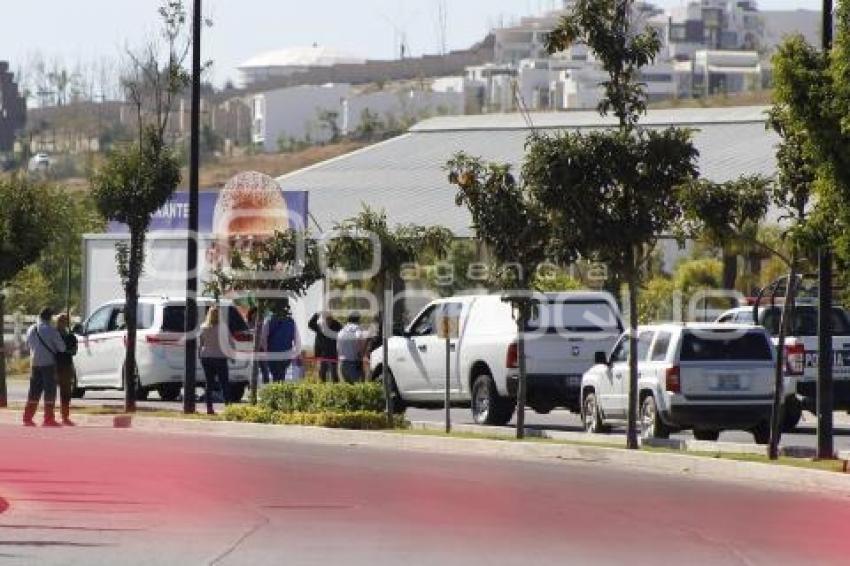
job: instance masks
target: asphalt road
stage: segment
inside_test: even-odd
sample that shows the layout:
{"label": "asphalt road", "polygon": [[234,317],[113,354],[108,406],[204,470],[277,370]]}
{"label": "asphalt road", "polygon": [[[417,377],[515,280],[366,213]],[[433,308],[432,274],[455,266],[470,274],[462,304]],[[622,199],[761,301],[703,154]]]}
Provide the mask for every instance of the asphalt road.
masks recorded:
{"label": "asphalt road", "polygon": [[846,535],[850,517],[849,501],[675,475],[664,475],[583,462],[529,462],[368,449],[360,446],[333,447],[265,440],[203,436],[147,434],[131,430],[84,428],[47,429],[0,426],[0,495],[9,505],[0,504],[0,564],[65,564],[95,566],[109,564],[394,565],[660,564],[846,564],[850,543]]}
{"label": "asphalt road", "polygon": [[[558,409],[547,415],[541,415],[529,409],[526,413],[526,426],[534,428],[551,430],[582,431],[580,416]],[[794,433],[783,434],[783,442],[788,445],[816,447],[816,420],[811,413],[805,412],[800,425]],[[89,391],[83,400],[74,400],[74,404],[98,406],[108,405],[119,406],[123,403],[123,391]],[[835,445],[837,450],[850,450],[850,415],[838,411],[835,415]],[[408,409],[407,418],[412,421],[423,421],[444,422],[444,411],[440,409]],[[152,392],[148,401],[137,403],[141,407],[166,410],[181,410],[183,404],[158,400],[158,393]],[[10,402],[22,402],[26,399],[27,381],[15,380],[8,383]],[[740,443],[754,443],[752,434],[741,431],[726,431],[721,434],[720,441]],[[474,424],[469,409],[463,408],[452,408],[452,422],[459,424]],[[670,438],[692,438],[691,433],[686,432],[674,435]],[[625,431],[614,428],[613,434],[621,434]],[[203,404],[199,402],[198,408],[203,410]]]}

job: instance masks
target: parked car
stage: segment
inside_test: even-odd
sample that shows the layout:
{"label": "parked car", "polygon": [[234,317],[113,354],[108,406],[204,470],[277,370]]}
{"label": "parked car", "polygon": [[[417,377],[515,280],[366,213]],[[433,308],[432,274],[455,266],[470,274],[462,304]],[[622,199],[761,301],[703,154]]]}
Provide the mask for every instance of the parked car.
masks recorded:
{"label": "parked car", "polygon": [[[451,393],[453,401],[470,406],[476,423],[503,426],[513,417],[518,384],[518,333],[511,306],[498,295],[477,295],[447,298],[432,302],[419,313],[401,336],[389,338],[389,374],[397,406],[434,406],[443,403],[445,392],[445,340],[438,337],[437,320],[442,311],[452,311],[459,315],[459,337],[451,341]],[[593,364],[595,351],[610,349],[623,327],[617,305],[611,294],[598,292],[544,293],[525,334],[528,386],[527,403],[538,413],[547,413],[557,407],[564,407],[580,413],[580,386],[582,374]],[[371,373],[374,378],[382,377],[383,351],[379,348],[371,354]]]}
{"label": "parked car", "polygon": [[[642,438],[668,438],[671,432],[690,429],[698,440],[716,440],[722,430],[737,429],[751,431],[756,441],[763,444],[769,440],[774,382],[775,349],[768,333],[762,327],[711,323],[689,324],[670,324],[638,327],[638,400],[640,429]],[[629,333],[624,333],[608,357],[603,352],[598,358],[599,363],[584,374],[582,381],[582,418],[587,432],[602,432],[613,422],[624,422],[627,418],[629,384]]]}
{"label": "parked car", "polygon": [[[789,407],[785,424],[786,429],[793,429],[799,421],[803,408],[814,413],[816,400],[818,355],[818,340],[817,336],[818,316],[818,307],[810,304],[797,304],[791,326],[791,331],[785,342],[786,372],[795,379],[789,390],[792,394],[796,392],[795,400],[785,402]],[[836,410],[850,411],[850,319],[846,310],[833,306],[831,320],[833,340],[834,405]],[[777,343],[782,306],[759,307],[757,324],[766,328]],[[717,321],[723,323],[753,323],[753,307],[743,307],[730,310],[722,314]],[[789,409],[796,403],[796,410]]]}
{"label": "parked car", "polygon": [[[149,393],[155,390],[163,400],[172,401],[180,397],[185,373],[185,356],[184,351],[186,298],[151,297],[144,296],[139,299],[137,322],[137,351],[136,356],[138,372],[136,392],[137,399],[146,399]],[[113,301],[96,308],[85,322],[74,327],[79,344],[75,362],[76,372],[75,397],[82,397],[87,390],[124,390],[123,368],[125,359],[126,330],[124,301]],[[252,335],[241,313],[231,304],[222,302],[222,309],[227,309],[227,322],[239,349],[249,352],[253,346]],[[232,399],[242,399],[250,377],[250,364],[247,356],[243,359],[230,359],[230,394]],[[210,299],[198,299],[198,321],[203,321],[207,310],[216,303]],[[196,369],[196,383],[202,387],[206,381],[199,362]]]}

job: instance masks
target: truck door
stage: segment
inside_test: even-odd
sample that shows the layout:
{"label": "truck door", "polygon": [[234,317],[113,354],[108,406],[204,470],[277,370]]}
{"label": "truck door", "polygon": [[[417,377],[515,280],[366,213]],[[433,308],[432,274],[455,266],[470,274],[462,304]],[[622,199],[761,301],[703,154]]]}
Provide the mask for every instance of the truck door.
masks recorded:
{"label": "truck door", "polygon": [[437,335],[436,317],[438,305],[430,305],[417,318],[409,328],[403,347],[395,360],[391,360],[392,367],[397,385],[405,396],[413,400],[422,400],[428,397],[432,390],[429,379],[430,355],[437,353],[440,341]]}

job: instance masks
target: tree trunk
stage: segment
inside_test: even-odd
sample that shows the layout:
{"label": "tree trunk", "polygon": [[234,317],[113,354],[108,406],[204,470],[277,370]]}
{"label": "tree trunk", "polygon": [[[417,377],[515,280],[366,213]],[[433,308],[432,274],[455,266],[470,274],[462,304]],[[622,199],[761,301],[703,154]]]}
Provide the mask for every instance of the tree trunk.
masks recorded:
{"label": "tree trunk", "polygon": [[723,275],[723,290],[734,290],[736,284],[738,272],[738,259],[737,254],[732,253],[725,249],[722,251]]}
{"label": "tree trunk", "polygon": [[128,279],[125,291],[125,305],[124,314],[126,326],[126,354],[124,368],[125,413],[132,413],[136,411],[136,387],[137,383],[136,348],[138,297],[138,283],[142,267],[144,231],[131,226],[128,274]]}
{"label": "tree trunk", "polygon": [[251,405],[257,405],[258,401],[258,386],[259,364],[257,357],[260,346],[260,335],[262,328],[263,320],[262,311],[259,302],[256,306],[256,314],[254,322],[254,326],[253,349],[251,361],[250,392],[250,401]]}
{"label": "tree trunk", "polygon": [[525,410],[527,399],[527,373],[525,351],[525,343],[524,334],[529,318],[529,307],[524,301],[520,306],[519,316],[517,322],[518,331],[517,346],[517,351],[519,370],[519,378],[517,395],[516,420],[516,439],[523,439],[525,436]]}
{"label": "tree trunk", "polygon": [[771,431],[768,449],[768,456],[772,461],[779,458],[779,444],[781,437],[781,427],[783,412],[784,384],[783,380],[785,356],[785,339],[789,329],[794,307],[794,299],[796,292],[796,258],[792,258],[792,265],[790,270],[786,287],[786,293],[780,321],[777,345],[777,356],[775,368],[774,396],[771,417]]}
{"label": "tree trunk", "polygon": [[8,402],[7,397],[6,366],[5,333],[5,323],[4,319],[5,315],[5,297],[1,290],[0,292],[0,408],[6,408]]}
{"label": "tree trunk", "polygon": [[393,307],[394,303],[393,294],[393,283],[387,278],[383,278],[382,320],[380,322],[382,326],[382,379],[385,398],[385,404],[387,416],[387,420],[391,423],[394,416],[394,404],[390,379],[388,347],[388,343],[393,327]]}
{"label": "tree trunk", "polygon": [[630,329],[629,346],[629,382],[627,415],[628,419],[627,432],[627,449],[639,449],[637,424],[638,404],[637,390],[638,386],[638,361],[637,357],[638,343],[637,329],[638,325],[638,311],[637,307],[638,295],[637,269],[634,264],[634,253],[630,258],[630,267],[628,275],[629,313],[629,325]]}

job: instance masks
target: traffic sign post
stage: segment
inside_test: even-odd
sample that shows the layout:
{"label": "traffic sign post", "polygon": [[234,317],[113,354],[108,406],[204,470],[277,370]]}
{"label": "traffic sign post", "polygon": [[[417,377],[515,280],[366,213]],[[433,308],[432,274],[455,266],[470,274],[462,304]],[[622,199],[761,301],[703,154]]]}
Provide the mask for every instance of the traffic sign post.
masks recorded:
{"label": "traffic sign post", "polygon": [[451,340],[459,338],[459,312],[454,312],[453,305],[448,304],[443,307],[442,312],[438,320],[438,336],[445,339],[446,368],[445,379],[445,395],[444,399],[445,407],[445,430],[448,435],[451,431],[451,355],[454,348]]}

